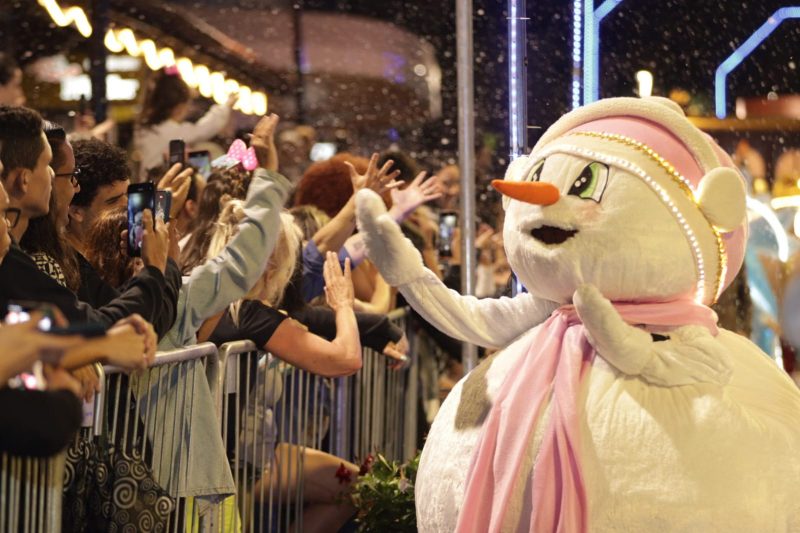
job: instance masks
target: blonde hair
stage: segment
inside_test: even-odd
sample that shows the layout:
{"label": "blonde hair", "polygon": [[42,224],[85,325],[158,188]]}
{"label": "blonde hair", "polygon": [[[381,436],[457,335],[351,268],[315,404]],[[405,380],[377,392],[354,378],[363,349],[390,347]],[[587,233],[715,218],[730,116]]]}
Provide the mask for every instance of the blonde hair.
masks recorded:
{"label": "blonde hair", "polygon": [[307,241],[312,239],[313,235],[321,228],[327,224],[331,219],[327,214],[318,208],[312,205],[301,205],[290,208],[289,212],[293,215],[295,223],[301,230],[303,234],[303,239]]}
{"label": "blonde hair", "polygon": [[[300,229],[294,224],[293,217],[287,212],[283,211],[280,215],[280,228],[275,246],[268,260],[265,270],[243,299],[259,300],[270,306],[275,306],[279,305],[296,266],[302,238]],[[211,238],[207,255],[207,261],[217,257],[238,231],[238,225],[244,217],[244,203],[239,200],[231,200],[222,211],[218,220]],[[238,326],[238,318],[241,300],[230,304],[230,313],[234,323]]]}

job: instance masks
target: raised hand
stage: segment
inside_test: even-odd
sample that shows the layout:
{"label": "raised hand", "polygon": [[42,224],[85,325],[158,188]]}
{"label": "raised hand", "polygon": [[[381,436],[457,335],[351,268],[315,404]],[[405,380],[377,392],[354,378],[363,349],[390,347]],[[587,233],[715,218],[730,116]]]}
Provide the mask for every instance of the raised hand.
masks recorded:
{"label": "raised hand", "polygon": [[170,214],[170,218],[177,218],[188,196],[194,170],[190,167],[183,169],[182,163],[175,163],[164,175],[159,181],[157,187],[160,190],[169,190],[172,194]]}
{"label": "raised hand", "polygon": [[427,173],[423,171],[419,173],[411,183],[403,189],[397,188],[391,190],[391,196],[393,205],[389,212],[394,219],[399,223],[406,219],[416,208],[425,203],[439,198],[442,194],[438,177],[434,176],[426,180]]}
{"label": "raised hand", "polygon": [[351,181],[354,190],[354,194],[363,189],[370,189],[380,194],[400,186],[403,183],[395,180],[400,174],[400,170],[391,171],[394,162],[389,159],[379,170],[377,166],[379,157],[379,153],[373,153],[371,157],[365,174],[360,174],[350,162],[344,161],[349,168]]}
{"label": "raised hand", "polygon": [[255,151],[260,167],[273,171],[278,171],[279,165],[278,152],[274,140],[275,132],[280,119],[275,113],[261,118],[255,127],[250,137],[250,144]]}
{"label": "raised hand", "polygon": [[143,213],[143,217],[142,258],[145,265],[150,266],[154,266],[165,273],[169,249],[169,238],[167,226],[161,217],[157,217],[154,227],[153,218],[153,214],[149,209],[145,209]]}
{"label": "raised hand", "polygon": [[354,302],[354,292],[351,275],[350,260],[346,258],[344,271],[341,269],[337,255],[333,252],[327,252],[323,274],[325,282],[325,292],[328,305],[335,311],[345,308],[352,309]]}

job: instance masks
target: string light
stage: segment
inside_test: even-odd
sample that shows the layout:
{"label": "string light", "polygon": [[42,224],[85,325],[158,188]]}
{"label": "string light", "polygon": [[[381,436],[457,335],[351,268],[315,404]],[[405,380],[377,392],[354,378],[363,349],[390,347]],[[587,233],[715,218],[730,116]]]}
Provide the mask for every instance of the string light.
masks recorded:
{"label": "string light", "polygon": [[643,98],[652,96],[653,84],[654,81],[652,73],[646,70],[641,70],[636,72],[635,76],[637,81],[638,89],[638,95]]}
{"label": "string light", "polygon": [[581,76],[582,60],[581,56],[582,42],[582,29],[583,19],[582,0],[573,0],[573,47],[572,58],[573,62],[572,83],[572,109],[576,108],[580,106],[581,90]]}
{"label": "string light", "polygon": [[[181,77],[190,87],[198,89],[204,97],[213,98],[216,103],[224,104],[232,94],[239,93],[234,108],[246,114],[266,115],[268,99],[265,92],[255,91],[231,78],[227,78],[220,72],[211,72],[206,65],[196,64],[186,57],[176,57],[174,51],[168,47],[160,47],[151,39],[138,40],[132,29],[122,27],[108,30],[104,37],[104,45],[110,52],[119,54],[124,52],[135,57],[144,56],[145,64],[152,70],[158,70],[165,67],[175,66]],[[46,10],[55,24],[61,28],[73,24],[80,33],[87,38],[92,35],[92,27],[83,9],[77,6],[61,8],[55,0],[38,0],[39,4]]]}
{"label": "string light", "polygon": [[79,7],[70,7],[64,10],[59,5],[55,0],[38,0],[39,5],[45,8],[55,24],[60,27],[65,27],[74,24],[77,29],[86,39],[92,35],[92,27],[83,10]]}

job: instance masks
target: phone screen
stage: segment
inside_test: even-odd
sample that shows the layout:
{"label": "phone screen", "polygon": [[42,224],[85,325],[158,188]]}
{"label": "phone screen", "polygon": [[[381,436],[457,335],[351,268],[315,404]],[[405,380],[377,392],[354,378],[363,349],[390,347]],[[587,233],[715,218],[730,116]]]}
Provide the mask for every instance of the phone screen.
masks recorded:
{"label": "phone screen", "polygon": [[155,217],[161,216],[164,222],[169,222],[169,219],[171,207],[171,201],[172,195],[171,191],[165,190],[156,190],[155,209]]}
{"label": "phone screen", "polygon": [[34,311],[40,311],[44,314],[37,326],[42,331],[49,331],[54,324],[54,313],[50,304],[38,303],[9,303],[7,309],[5,320],[5,324],[17,324],[26,322],[30,320],[30,313]]}
{"label": "phone screen", "polygon": [[140,257],[144,229],[143,218],[145,209],[150,209],[152,213],[154,210],[154,187],[151,183],[131,184],[128,189],[128,252],[130,257]]}
{"label": "phone screen", "polygon": [[442,213],[440,217],[439,230],[439,254],[443,257],[452,257],[453,246],[458,244],[453,242],[455,229],[458,227],[458,217],[457,213]]}
{"label": "phone screen", "polygon": [[195,169],[206,179],[211,175],[211,163],[210,152],[206,150],[201,151],[193,151],[188,153],[188,164]]}
{"label": "phone screen", "polygon": [[[55,324],[55,310],[51,304],[42,302],[9,302],[4,322],[9,325],[23,323],[29,321],[33,312],[41,312],[42,316],[37,324],[37,329],[43,332],[49,332],[60,329]],[[35,371],[20,374],[18,385],[30,389],[40,389],[43,385],[43,380],[39,372]],[[58,349],[44,349],[39,351],[39,360],[45,363],[57,365],[63,355],[63,351]]]}
{"label": "phone screen", "polygon": [[336,154],[337,150],[336,144],[331,142],[318,142],[313,145],[310,152],[310,160],[316,162],[321,161],[325,161],[331,158]]}

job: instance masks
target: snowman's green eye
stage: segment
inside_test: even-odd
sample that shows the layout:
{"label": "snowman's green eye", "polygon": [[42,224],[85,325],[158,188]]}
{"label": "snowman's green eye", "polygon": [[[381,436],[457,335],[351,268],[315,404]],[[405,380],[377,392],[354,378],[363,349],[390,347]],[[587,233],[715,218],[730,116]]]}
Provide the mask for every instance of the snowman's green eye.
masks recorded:
{"label": "snowman's green eye", "polygon": [[584,168],[573,184],[568,193],[569,195],[573,195],[583,199],[590,199],[599,203],[606,186],[608,177],[608,167],[602,163],[596,162],[592,162]]}
{"label": "snowman's green eye", "polygon": [[538,162],[528,175],[524,181],[533,181],[535,182],[540,180],[541,175],[545,161],[545,160]]}

